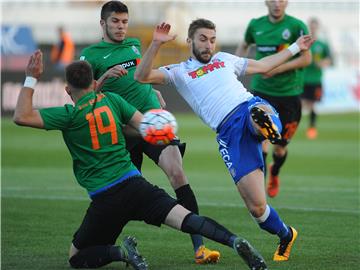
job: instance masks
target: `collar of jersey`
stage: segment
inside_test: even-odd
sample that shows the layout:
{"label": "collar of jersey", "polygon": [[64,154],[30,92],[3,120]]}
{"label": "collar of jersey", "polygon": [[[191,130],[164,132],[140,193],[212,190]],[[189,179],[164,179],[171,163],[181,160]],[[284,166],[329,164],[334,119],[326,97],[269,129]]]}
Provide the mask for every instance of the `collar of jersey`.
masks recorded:
{"label": "collar of jersey", "polygon": [[79,105],[85,103],[89,100],[95,98],[95,94],[96,95],[94,91],[92,91],[84,95],[77,101],[75,105]]}

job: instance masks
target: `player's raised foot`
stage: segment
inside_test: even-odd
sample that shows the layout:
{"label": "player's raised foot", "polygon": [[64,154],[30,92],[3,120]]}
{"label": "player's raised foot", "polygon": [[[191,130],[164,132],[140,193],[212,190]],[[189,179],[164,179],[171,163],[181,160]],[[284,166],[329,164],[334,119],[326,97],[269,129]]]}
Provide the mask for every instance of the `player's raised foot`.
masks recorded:
{"label": "player's raised foot", "polygon": [[250,112],[252,120],[259,126],[258,130],[264,138],[268,139],[272,144],[276,143],[281,139],[281,135],[277,126],[275,125],[270,116],[266,111],[259,107],[255,106],[251,108]]}
{"label": "player's raised foot", "polygon": [[219,261],[220,257],[220,253],[217,251],[208,249],[203,245],[199,247],[195,253],[195,262],[198,264],[215,264]]}
{"label": "player's raised foot", "polygon": [[315,127],[311,127],[307,129],[306,134],[307,138],[311,140],[313,140],[317,138],[318,134],[317,129]]}
{"label": "player's raised foot", "polygon": [[280,180],[278,175],[273,175],[272,172],[272,166],[274,165],[270,165],[269,168],[269,178],[267,184],[267,188],[266,188],[268,196],[273,198],[273,197],[277,196],[279,192]]}
{"label": "player's raised foot", "polygon": [[268,269],[263,258],[260,254],[256,249],[252,247],[248,241],[242,238],[239,237],[235,239],[234,244],[234,248],[235,250],[242,258],[244,260],[251,270],[266,270]]}
{"label": "player's raised foot", "polygon": [[294,243],[296,239],[298,234],[296,230],[292,227],[289,227],[290,231],[291,229],[292,237],[290,241],[280,241],[279,245],[274,255],[273,260],[276,261],[287,261],[289,258],[293,244]]}
{"label": "player's raised foot", "polygon": [[124,240],[122,244],[123,247],[126,253],[126,258],[123,260],[126,262],[127,266],[130,265],[134,268],[132,269],[141,270],[147,270],[148,266],[144,258],[141,256],[136,247],[137,245],[136,239],[133,237],[127,236]]}

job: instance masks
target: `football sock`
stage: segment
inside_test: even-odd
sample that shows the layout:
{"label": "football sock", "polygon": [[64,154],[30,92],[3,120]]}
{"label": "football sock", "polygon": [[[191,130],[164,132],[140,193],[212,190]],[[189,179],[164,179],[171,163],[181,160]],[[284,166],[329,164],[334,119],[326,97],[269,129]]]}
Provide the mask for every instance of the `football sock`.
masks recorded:
{"label": "football sock", "polygon": [[267,152],[262,152],[264,166],[263,171],[265,179],[267,175],[267,165],[266,160],[267,156]]}
{"label": "football sock", "polygon": [[273,153],[273,161],[274,161],[271,172],[269,172],[273,175],[279,175],[280,169],[284,163],[287,157],[287,151],[284,156],[280,157],[280,156],[275,155],[275,153]]}
{"label": "football sock", "polygon": [[310,115],[310,127],[315,127],[316,118],[316,114],[314,110],[311,110]]}
{"label": "football sock", "polygon": [[94,246],[83,249],[69,259],[69,262],[72,268],[98,268],[108,264],[114,261],[123,261],[125,258],[125,252],[118,246],[114,246],[107,245],[103,246]]}
{"label": "football sock", "polygon": [[234,240],[236,239],[236,236],[227,229],[213,220],[207,217],[199,216],[193,213],[189,213],[184,219],[181,227],[181,231],[192,234],[199,234],[210,239],[228,246],[233,247]]}
{"label": "football sock", "polygon": [[[194,213],[199,214],[199,211],[197,201],[195,196],[189,184],[187,184],[175,190],[176,196],[178,200],[178,203],[185,207],[187,209]],[[191,238],[193,244],[194,250],[195,252],[202,244],[203,246],[203,240],[201,235],[193,234],[192,233]]]}
{"label": "football sock", "polygon": [[254,218],[258,223],[261,229],[262,229],[272,234],[274,234],[278,235],[280,239],[283,239],[289,235],[289,230],[288,228],[280,218],[276,211],[271,206],[267,205],[264,214],[260,217],[256,218],[255,216]]}

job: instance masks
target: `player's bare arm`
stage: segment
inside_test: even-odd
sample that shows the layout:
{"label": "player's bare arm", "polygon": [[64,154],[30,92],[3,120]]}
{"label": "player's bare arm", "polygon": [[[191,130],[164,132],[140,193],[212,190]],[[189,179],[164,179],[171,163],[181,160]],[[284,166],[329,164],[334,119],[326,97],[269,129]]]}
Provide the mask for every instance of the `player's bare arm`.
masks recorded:
{"label": "player's bare arm", "polygon": [[97,92],[100,91],[106,80],[110,78],[116,78],[124,76],[128,74],[128,71],[125,69],[120,65],[117,65],[111,68],[106,72],[97,80],[96,89]]}
{"label": "player's bare arm", "polygon": [[[275,68],[276,68],[291,58],[291,57],[300,52],[303,54],[310,54],[310,62],[311,60],[311,55],[309,49],[315,40],[309,35],[305,35],[298,38],[296,42],[291,45],[288,49],[283,50],[278,53],[265,57],[259,60],[253,60],[249,59],[248,63],[248,67],[245,74],[253,74],[260,73],[264,74],[269,72]],[[297,58],[302,58],[302,54],[301,56]],[[296,60],[289,61],[288,63]]]}
{"label": "player's bare arm", "polygon": [[128,126],[132,126],[131,127],[136,129],[137,132],[139,130],[140,122],[141,122],[143,118],[143,114],[141,112],[137,111],[136,111],[130,120],[129,119]]}
{"label": "player's bare arm", "polygon": [[123,134],[127,136],[140,137],[141,137],[139,130],[140,123],[143,118],[143,114],[138,111],[137,110],[129,121],[128,124],[123,126],[122,129]]}
{"label": "player's bare arm", "polygon": [[152,90],[155,92],[155,93],[160,103],[161,108],[164,109],[166,108],[166,104],[165,100],[162,95],[160,91],[155,89]]}
{"label": "player's bare arm", "polygon": [[156,69],[153,69],[153,62],[161,46],[162,45],[175,39],[177,35],[170,35],[169,33],[171,28],[170,24],[163,23],[159,25],[158,24],[155,30],[153,35],[153,39],[149,47],[145,53],[140,64],[139,64],[134,75],[135,80],[143,83],[164,84],[165,82],[165,75],[160,71]]}
{"label": "player's bare arm", "polygon": [[307,66],[311,63],[312,59],[311,52],[310,50],[306,50],[301,52],[299,57],[282,64],[279,66],[264,74],[264,77],[268,78],[281,73],[291,70],[302,68]]}
{"label": "player's bare arm", "polygon": [[43,55],[41,51],[37,49],[31,56],[25,71],[26,77],[25,83],[20,92],[15,109],[13,120],[17,125],[26,126],[37,128],[44,128],[44,124],[42,119],[38,110],[33,110],[33,97],[34,89],[36,82],[40,77],[43,72]]}

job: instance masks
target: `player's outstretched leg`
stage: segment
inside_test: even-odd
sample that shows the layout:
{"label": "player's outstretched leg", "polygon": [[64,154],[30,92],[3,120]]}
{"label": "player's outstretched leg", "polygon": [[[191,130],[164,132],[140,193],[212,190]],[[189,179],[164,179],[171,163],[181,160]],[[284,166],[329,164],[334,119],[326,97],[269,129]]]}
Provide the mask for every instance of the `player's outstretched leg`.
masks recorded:
{"label": "player's outstretched leg", "polygon": [[136,247],[137,245],[136,239],[133,237],[127,236],[124,240],[122,244],[122,248],[123,247],[125,252],[125,256],[124,261],[125,261],[127,265],[131,265],[134,269],[139,270],[147,270],[148,266],[143,257],[141,256]]}
{"label": "player's outstretched leg", "polygon": [[291,238],[287,239],[280,240],[280,242],[278,247],[274,255],[273,260],[276,261],[286,261],[289,259],[292,247],[296,239],[298,234],[296,230],[292,227],[289,226],[289,230],[291,231]]}
{"label": "player's outstretched leg", "polygon": [[[181,156],[185,150],[185,144],[181,143],[177,140],[174,140],[175,146],[171,145],[162,150],[161,154],[159,158],[158,164],[164,171],[168,177],[175,192],[179,203],[184,207],[194,213],[199,214],[199,210],[196,198],[194,193],[192,189],[189,184],[182,167],[182,160]],[[205,247],[202,236],[197,234],[191,234],[191,239],[193,244],[195,256],[195,263],[200,264],[214,264],[218,262],[220,258],[220,252],[215,250],[211,250]]]}
{"label": "player's outstretched leg", "polygon": [[253,248],[248,241],[240,237],[237,237],[234,242],[234,248],[238,255],[242,257],[243,259],[252,270],[265,270],[268,268],[267,267],[263,258],[258,251]]}
{"label": "player's outstretched leg", "polygon": [[279,129],[278,123],[274,123],[273,117],[271,116],[278,117],[274,114],[269,113],[271,112],[266,112],[266,110],[258,105],[254,105],[250,110],[251,119],[256,123],[255,127],[260,134],[266,139],[267,139],[272,143],[274,144],[278,142],[281,138],[281,125]]}
{"label": "player's outstretched leg", "polygon": [[173,208],[166,219],[166,224],[173,227],[178,228],[175,224],[179,224],[178,219],[182,219],[180,216],[186,215],[181,223],[181,231],[188,233],[196,234],[200,234],[205,237],[228,246],[234,249],[237,253],[243,259],[250,269],[255,270],[263,270],[267,269],[266,265],[264,260],[258,251],[250,245],[250,243],[244,239],[237,236],[231,232],[229,230],[210,218],[202,216],[199,216],[193,213],[186,214],[183,210],[186,210],[179,205]]}

